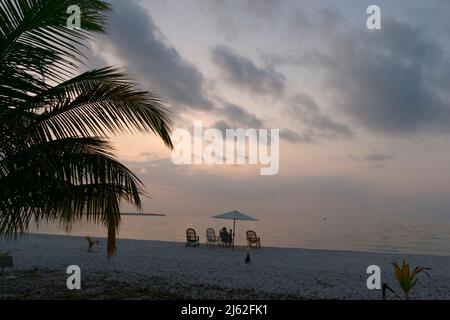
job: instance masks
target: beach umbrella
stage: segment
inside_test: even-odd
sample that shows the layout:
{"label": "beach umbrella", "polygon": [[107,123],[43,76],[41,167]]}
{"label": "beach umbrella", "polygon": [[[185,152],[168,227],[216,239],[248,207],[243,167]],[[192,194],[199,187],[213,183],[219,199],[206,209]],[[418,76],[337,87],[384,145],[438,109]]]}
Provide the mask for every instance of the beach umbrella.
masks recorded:
{"label": "beach umbrella", "polygon": [[233,220],[233,226],[232,243],[232,247],[234,250],[235,230],[236,220],[254,221],[258,221],[259,220],[248,215],[242,213],[238,211],[234,210],[235,211],[232,211],[213,216],[213,218],[222,219],[226,219]]}

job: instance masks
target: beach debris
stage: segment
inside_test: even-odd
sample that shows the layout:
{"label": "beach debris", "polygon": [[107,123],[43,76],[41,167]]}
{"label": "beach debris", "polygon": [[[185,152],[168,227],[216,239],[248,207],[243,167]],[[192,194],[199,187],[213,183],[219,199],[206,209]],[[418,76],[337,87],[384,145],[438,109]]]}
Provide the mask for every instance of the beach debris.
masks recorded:
{"label": "beach debris", "polygon": [[99,245],[99,241],[97,241],[93,240],[90,236],[86,236],[85,238],[88,242],[88,252],[93,252],[93,249],[94,245]]}
{"label": "beach debris", "polygon": [[250,255],[248,252],[245,260],[245,263],[248,264],[251,262]]}
{"label": "beach debris", "polygon": [[432,269],[425,267],[415,267],[411,273],[410,269],[409,264],[406,264],[404,260],[401,266],[395,261],[393,261],[392,264],[394,267],[395,276],[404,294],[404,299],[409,300],[411,291],[416,284],[418,280],[416,276],[422,272],[424,272],[430,279],[430,275],[426,271]]}
{"label": "beach debris", "polygon": [[392,293],[398,298],[400,297],[396,294],[396,293],[387,283],[383,283],[382,286],[382,300],[387,300],[386,291],[387,290],[388,290]]}

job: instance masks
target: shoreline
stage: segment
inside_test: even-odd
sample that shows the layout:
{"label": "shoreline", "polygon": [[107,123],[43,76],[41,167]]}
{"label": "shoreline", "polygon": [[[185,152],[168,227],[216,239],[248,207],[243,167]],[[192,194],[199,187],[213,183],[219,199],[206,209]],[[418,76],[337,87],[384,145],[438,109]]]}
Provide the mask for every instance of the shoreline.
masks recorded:
{"label": "shoreline", "polygon": [[[266,249],[283,250],[299,250],[308,251],[329,252],[356,253],[379,254],[387,254],[407,256],[430,257],[446,257],[450,258],[450,248],[448,255],[433,253],[430,254],[412,253],[390,250],[359,250],[334,249],[312,248],[303,247],[275,246],[262,246]],[[118,237],[117,240],[134,241],[145,241],[166,244],[175,244],[184,246],[185,242],[175,240],[171,241],[167,240],[153,240],[145,239],[123,238]],[[37,235],[61,237],[78,238],[84,238],[84,236],[74,234],[72,235],[65,234],[45,233],[35,232],[31,232],[24,236],[26,237],[28,235]],[[101,240],[106,240],[106,237],[92,236],[90,238]],[[246,249],[246,246],[242,245],[235,245],[235,248]],[[204,240],[200,239],[200,246],[207,246]],[[0,237],[0,244],[2,241]]]}
{"label": "shoreline", "polygon": [[[234,251],[228,248],[202,245],[196,248],[185,247],[184,243],[162,241],[117,239],[117,254],[110,259],[106,258],[106,238],[94,238],[100,242],[92,253],[87,252],[87,242],[83,237],[59,235],[29,234],[15,240],[0,240],[0,250],[10,250],[16,267],[8,272],[18,277],[8,282],[8,290],[14,290],[14,282],[22,295],[39,284],[40,294],[33,294],[31,298],[53,297],[52,293],[60,292],[59,297],[71,299],[84,296],[82,289],[74,295],[65,286],[67,265],[80,265],[83,285],[86,289],[85,297],[91,299],[91,292],[103,292],[103,296],[114,299],[139,298],[155,299],[159,298],[232,299],[380,299],[380,290],[367,290],[366,283],[368,276],[366,270],[369,265],[379,265],[382,271],[382,280],[390,285],[400,295],[400,290],[394,279],[391,261],[396,260],[401,263],[404,259],[413,266],[431,267],[430,278],[420,274],[418,283],[412,293],[412,299],[450,299],[450,256],[445,256],[330,250],[266,247],[248,250],[240,246]],[[250,264],[243,263],[248,251],[252,260]],[[159,288],[156,295],[151,293],[154,288]],[[124,297],[121,293],[129,292]],[[150,287],[143,288],[144,283]]]}
{"label": "shoreline", "polygon": [[[318,248],[306,247],[284,246],[270,246],[264,245],[263,247],[267,249],[272,249],[276,250],[280,249],[285,250],[303,250],[308,251],[331,252],[354,253],[381,254],[387,254],[409,256],[419,256],[442,257],[450,257],[450,248],[448,254],[429,253],[427,254],[417,253],[403,252],[390,249],[382,250],[375,249],[371,250],[355,249],[332,249]],[[134,241],[145,241],[158,243],[171,244],[178,244],[184,246],[185,242],[176,240],[163,240],[141,239],[131,238],[123,237],[125,238],[118,237],[117,240]],[[74,234],[66,234],[50,233],[40,232],[32,231],[34,232],[27,233],[24,237],[31,235],[41,236],[39,235],[48,236],[76,238],[84,238],[84,235]],[[90,238],[101,240],[106,240],[106,237],[102,236],[97,236],[95,235]],[[207,246],[204,239],[200,239],[200,246]],[[246,246],[242,245],[235,245],[236,248],[246,248]],[[5,240],[0,239],[0,243]],[[21,235],[17,238],[20,239]]]}

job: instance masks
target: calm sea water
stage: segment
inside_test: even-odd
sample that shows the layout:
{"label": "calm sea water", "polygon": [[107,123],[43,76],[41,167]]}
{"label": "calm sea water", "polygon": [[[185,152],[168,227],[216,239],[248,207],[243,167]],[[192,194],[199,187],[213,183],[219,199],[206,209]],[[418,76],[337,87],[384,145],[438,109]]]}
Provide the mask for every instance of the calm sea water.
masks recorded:
{"label": "calm sea water", "polygon": [[[262,246],[320,249],[363,251],[408,253],[417,254],[450,255],[450,221],[416,221],[398,222],[348,221],[343,222],[331,219],[326,220],[302,220],[298,218],[265,218],[255,222],[241,221],[236,221],[236,245],[245,245],[245,231],[250,229],[255,230],[262,240]],[[233,221],[200,217],[172,216],[124,216],[122,222],[119,238],[169,241],[185,241],[185,229],[192,227],[197,230],[201,243],[205,242],[205,229],[211,227],[217,231],[223,227],[232,228]],[[106,230],[102,227],[84,223],[82,226],[75,227],[68,233],[57,225],[41,225],[38,229],[34,227],[30,231],[40,233],[59,234],[84,235],[106,237]]]}

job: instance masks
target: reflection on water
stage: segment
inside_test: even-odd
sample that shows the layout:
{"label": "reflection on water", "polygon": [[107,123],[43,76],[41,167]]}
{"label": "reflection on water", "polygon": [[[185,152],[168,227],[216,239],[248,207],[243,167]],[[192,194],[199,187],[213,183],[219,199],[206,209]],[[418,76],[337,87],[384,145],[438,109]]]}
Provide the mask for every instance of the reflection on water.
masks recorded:
{"label": "reflection on water", "polygon": [[[253,229],[261,237],[263,246],[342,250],[391,252],[425,254],[450,255],[450,221],[439,221],[433,222],[419,221],[397,222],[365,222],[347,221],[343,222],[331,219],[325,220],[304,220],[297,218],[265,218],[255,222],[243,221],[236,221],[236,244],[245,245],[245,230]],[[223,227],[232,228],[233,221],[199,217],[171,216],[124,216],[118,238],[172,241],[185,241],[185,229],[192,227],[197,230],[201,243],[205,243],[205,230],[209,227],[215,228],[216,232]],[[76,235],[107,236],[104,228],[88,224],[71,229],[70,234]],[[57,225],[41,225],[39,229],[32,228],[32,232],[60,234],[67,234],[64,230]]]}

